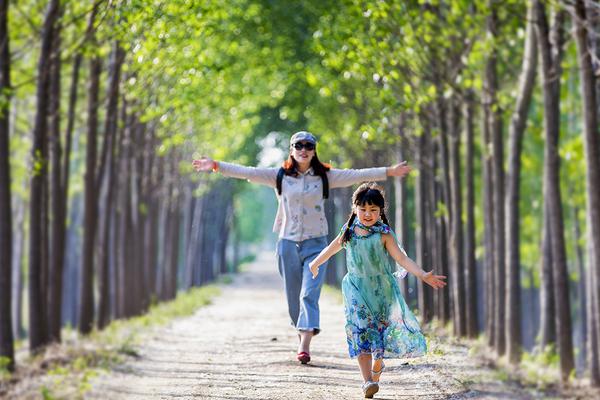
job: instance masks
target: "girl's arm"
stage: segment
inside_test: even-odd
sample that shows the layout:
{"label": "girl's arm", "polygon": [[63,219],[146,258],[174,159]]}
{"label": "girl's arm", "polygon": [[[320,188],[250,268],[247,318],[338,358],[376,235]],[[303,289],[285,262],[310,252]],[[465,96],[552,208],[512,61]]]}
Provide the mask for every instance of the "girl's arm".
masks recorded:
{"label": "girl's arm", "polygon": [[322,250],[318,256],[312,261],[309,263],[309,267],[313,275],[313,279],[315,279],[319,272],[319,267],[331,257],[341,250],[342,248],[340,241],[342,234],[339,234],[326,248]]}
{"label": "girl's arm", "polygon": [[207,157],[203,157],[200,159],[196,159],[192,161],[192,165],[198,172],[200,171],[209,172],[207,171],[219,172],[225,176],[243,179],[246,179],[252,182],[262,184],[273,187],[276,187],[276,181],[278,170],[278,168],[263,168],[249,167],[236,164],[217,161]]}
{"label": "girl's arm", "polygon": [[444,280],[447,276],[437,275],[433,275],[433,271],[426,272],[418,266],[415,262],[402,252],[396,242],[395,237],[391,234],[382,234],[384,246],[392,258],[409,272],[416,276],[418,278],[434,288],[443,288],[447,284]]}
{"label": "girl's arm", "polygon": [[331,188],[341,187],[345,187],[360,183],[367,181],[379,181],[387,179],[388,176],[403,177],[407,175],[411,171],[411,167],[405,161],[398,164],[388,167],[367,168],[361,169],[331,169],[328,176]]}

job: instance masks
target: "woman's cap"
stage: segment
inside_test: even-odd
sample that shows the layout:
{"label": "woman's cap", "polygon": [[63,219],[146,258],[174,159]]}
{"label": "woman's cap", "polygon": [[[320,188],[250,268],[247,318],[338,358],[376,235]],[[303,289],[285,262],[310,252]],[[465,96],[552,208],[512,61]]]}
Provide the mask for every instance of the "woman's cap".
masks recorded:
{"label": "woman's cap", "polygon": [[304,131],[300,131],[296,133],[291,137],[290,141],[290,145],[293,145],[298,142],[305,141],[316,145],[317,141],[315,137],[315,136],[308,132]]}

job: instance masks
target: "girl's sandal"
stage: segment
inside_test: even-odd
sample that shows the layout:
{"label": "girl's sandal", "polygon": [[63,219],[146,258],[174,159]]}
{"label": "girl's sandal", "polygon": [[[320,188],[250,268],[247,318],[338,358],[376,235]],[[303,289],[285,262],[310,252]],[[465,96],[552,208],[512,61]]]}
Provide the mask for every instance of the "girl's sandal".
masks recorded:
{"label": "girl's sandal", "polygon": [[381,374],[385,368],[385,365],[383,361],[381,363],[381,367],[378,371],[372,370],[371,371],[372,377],[374,382],[379,382],[379,381]]}
{"label": "girl's sandal", "polygon": [[378,392],[379,390],[379,386],[377,382],[370,381],[366,381],[362,386],[362,390],[365,398],[373,398],[374,394]]}

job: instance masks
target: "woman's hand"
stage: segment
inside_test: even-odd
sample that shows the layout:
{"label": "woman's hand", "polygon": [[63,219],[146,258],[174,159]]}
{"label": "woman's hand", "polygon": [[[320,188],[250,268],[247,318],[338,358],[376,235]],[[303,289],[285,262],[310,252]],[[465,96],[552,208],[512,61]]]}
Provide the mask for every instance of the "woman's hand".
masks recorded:
{"label": "woman's hand", "polygon": [[421,275],[421,280],[433,287],[434,289],[442,288],[448,284],[444,281],[446,278],[446,276],[438,275],[433,275],[433,271],[428,271],[430,272],[424,272],[422,276]]}
{"label": "woman's hand", "polygon": [[214,170],[215,166],[215,161],[212,159],[208,157],[203,157],[199,159],[194,159],[192,162],[193,168],[198,172],[202,171],[204,172],[208,172]]}
{"label": "woman's hand", "polygon": [[400,163],[387,168],[387,176],[403,177],[407,175],[412,169],[407,163],[408,162],[404,161]]}
{"label": "woman's hand", "polygon": [[314,280],[317,276],[319,272],[319,266],[313,262],[310,262],[309,265],[310,270],[313,276],[313,278]]}

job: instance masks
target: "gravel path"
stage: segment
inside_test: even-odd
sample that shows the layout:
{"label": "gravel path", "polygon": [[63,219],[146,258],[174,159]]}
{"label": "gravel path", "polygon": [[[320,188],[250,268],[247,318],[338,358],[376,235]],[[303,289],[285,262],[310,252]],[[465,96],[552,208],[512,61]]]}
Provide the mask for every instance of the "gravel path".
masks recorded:
{"label": "gravel path", "polygon": [[[284,294],[273,255],[265,253],[243,273],[236,276],[233,283],[224,287],[223,294],[210,305],[199,309],[193,316],[178,320],[151,333],[138,349],[140,356],[120,366],[111,373],[98,378],[85,398],[96,399],[274,399],[283,400],[318,399],[359,399],[363,397],[360,388],[362,382],[356,361],[348,358],[345,342],[343,307],[333,296],[323,295],[321,299],[322,333],[314,339],[311,351],[313,360],[309,365],[301,365],[294,359],[298,336],[288,324]],[[467,398],[490,399],[518,399],[545,398],[538,394],[527,392],[515,385],[497,381],[495,372],[467,356],[468,349],[458,344],[442,343],[433,337],[429,355],[418,359],[386,361],[387,368],[381,379],[381,388],[375,399],[460,399]]]}

